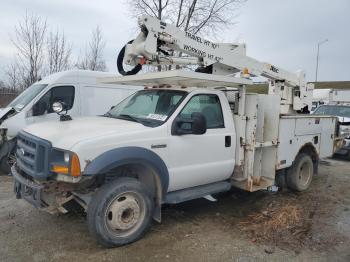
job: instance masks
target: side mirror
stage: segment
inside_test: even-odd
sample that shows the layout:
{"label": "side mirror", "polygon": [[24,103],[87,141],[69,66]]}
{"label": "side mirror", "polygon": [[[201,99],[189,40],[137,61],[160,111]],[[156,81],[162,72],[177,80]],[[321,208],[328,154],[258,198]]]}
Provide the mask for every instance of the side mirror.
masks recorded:
{"label": "side mirror", "polygon": [[46,112],[47,108],[47,103],[45,101],[41,101],[39,100],[32,108],[32,115],[34,116],[38,116],[42,115]]}
{"label": "side mirror", "polygon": [[191,118],[190,119],[186,119],[178,117],[174,120],[172,127],[172,135],[181,135],[190,134],[201,135],[206,133],[207,127],[206,119],[202,113],[198,112],[195,112],[191,114]]}

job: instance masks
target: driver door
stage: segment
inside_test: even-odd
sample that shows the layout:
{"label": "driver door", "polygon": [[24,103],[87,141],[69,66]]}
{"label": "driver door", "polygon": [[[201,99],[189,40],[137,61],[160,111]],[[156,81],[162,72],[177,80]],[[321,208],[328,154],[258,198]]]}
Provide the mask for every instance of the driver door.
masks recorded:
{"label": "driver door", "polygon": [[170,135],[169,142],[169,161],[168,165],[170,178],[170,184],[169,191],[182,189],[224,180],[229,178],[233,172],[234,162],[234,148],[228,141],[234,139],[231,132],[226,127],[219,97],[215,94],[199,94],[193,96],[183,108],[177,117],[184,118],[190,118],[191,114],[195,112],[199,112],[203,114],[206,119],[207,125],[207,130],[205,134],[201,135]]}
{"label": "driver door", "polygon": [[50,121],[55,121],[59,120],[59,116],[52,109],[52,104],[55,102],[64,102],[67,106],[68,110],[68,114],[73,116],[79,114],[79,109],[76,105],[75,98],[75,86],[57,86],[52,88],[46,93],[33,105],[32,112],[33,122],[36,123]]}

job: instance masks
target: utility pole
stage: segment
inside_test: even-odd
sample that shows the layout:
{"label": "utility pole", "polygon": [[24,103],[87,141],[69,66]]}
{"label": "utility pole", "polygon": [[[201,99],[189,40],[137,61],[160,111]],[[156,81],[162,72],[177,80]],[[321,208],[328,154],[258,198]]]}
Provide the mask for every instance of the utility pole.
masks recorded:
{"label": "utility pole", "polygon": [[319,53],[320,45],[324,44],[324,43],[328,42],[328,39],[325,39],[325,40],[318,42],[317,46],[317,50],[316,65],[315,83],[317,82],[318,76],[318,71],[319,57]]}

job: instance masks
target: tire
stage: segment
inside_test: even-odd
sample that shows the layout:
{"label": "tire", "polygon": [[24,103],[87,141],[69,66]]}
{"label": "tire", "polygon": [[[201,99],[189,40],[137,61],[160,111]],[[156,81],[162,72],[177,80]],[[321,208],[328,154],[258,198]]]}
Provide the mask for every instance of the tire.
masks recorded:
{"label": "tire", "polygon": [[286,181],[286,176],[285,172],[283,172],[277,171],[275,177],[275,184],[279,189],[279,191],[283,191],[287,188]]}
{"label": "tire", "polygon": [[301,154],[298,154],[293,164],[289,169],[287,172],[287,185],[291,190],[298,191],[304,191],[308,189],[311,183],[313,177],[314,169],[313,163],[311,157],[307,154],[303,153],[299,153]]}
{"label": "tire", "polygon": [[15,162],[15,155],[13,154],[8,155],[10,156],[4,156],[0,161],[0,173],[7,175],[11,173],[11,168],[12,166]]}
{"label": "tire", "polygon": [[151,223],[154,204],[150,195],[144,185],[134,178],[122,177],[124,178],[118,178],[102,186],[97,192],[89,204],[87,212],[87,221],[90,234],[102,245],[106,247],[113,247],[125,245],[137,241],[146,233],[149,228]]}

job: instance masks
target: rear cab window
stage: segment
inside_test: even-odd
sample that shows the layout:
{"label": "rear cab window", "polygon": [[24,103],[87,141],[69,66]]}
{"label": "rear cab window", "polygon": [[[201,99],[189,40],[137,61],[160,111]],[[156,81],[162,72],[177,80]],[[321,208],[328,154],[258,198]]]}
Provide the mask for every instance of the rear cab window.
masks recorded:
{"label": "rear cab window", "polygon": [[224,119],[221,105],[220,100],[218,96],[214,94],[199,94],[193,96],[184,107],[179,115],[182,118],[189,119],[191,118],[191,114],[195,112],[199,112],[203,114],[206,119],[207,123],[207,129],[212,129],[223,128],[225,127],[224,123]]}

